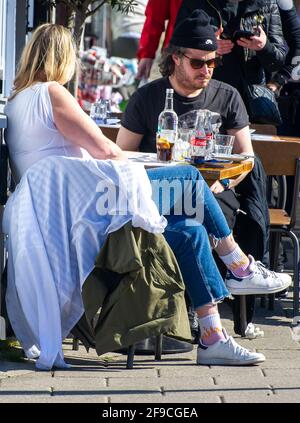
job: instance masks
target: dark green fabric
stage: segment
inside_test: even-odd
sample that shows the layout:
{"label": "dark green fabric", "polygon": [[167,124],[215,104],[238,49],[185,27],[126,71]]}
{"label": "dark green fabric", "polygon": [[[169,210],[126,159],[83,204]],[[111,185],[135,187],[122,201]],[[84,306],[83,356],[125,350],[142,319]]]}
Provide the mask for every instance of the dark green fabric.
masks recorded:
{"label": "dark green fabric", "polygon": [[84,284],[82,294],[87,320],[93,329],[96,343],[96,350],[99,355],[125,347],[151,336],[155,336],[161,333],[184,340],[190,340],[191,336],[184,295],[184,283],[174,254],[162,235],[149,233],[139,228],[133,228],[130,222],[119,230],[109,235],[106,242],[96,260],[94,270]]}

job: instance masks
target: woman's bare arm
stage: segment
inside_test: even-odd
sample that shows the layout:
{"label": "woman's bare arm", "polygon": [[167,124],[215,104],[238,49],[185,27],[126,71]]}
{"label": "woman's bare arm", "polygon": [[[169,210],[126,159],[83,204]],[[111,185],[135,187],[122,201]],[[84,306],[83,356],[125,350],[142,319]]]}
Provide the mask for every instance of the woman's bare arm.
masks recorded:
{"label": "woman's bare arm", "polygon": [[126,160],[126,156],[119,147],[105,136],[96,124],[81,108],[73,96],[62,86],[57,83],[51,83],[49,86],[49,93],[53,110],[54,122],[58,130],[69,140],[75,144],[85,149],[96,159],[107,159]]}

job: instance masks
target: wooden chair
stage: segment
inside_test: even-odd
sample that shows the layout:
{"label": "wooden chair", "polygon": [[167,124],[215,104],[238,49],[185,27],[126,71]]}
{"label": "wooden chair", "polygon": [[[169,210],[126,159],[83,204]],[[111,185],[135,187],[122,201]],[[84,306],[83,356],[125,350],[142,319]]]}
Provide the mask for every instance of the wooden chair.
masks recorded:
{"label": "wooden chair", "polygon": [[[72,330],[73,338],[73,350],[79,350],[79,339],[88,351],[90,347],[91,348],[95,348],[95,343],[89,327],[86,320],[84,315]],[[161,334],[155,338],[155,343],[154,358],[159,361],[161,360],[162,350],[163,335]],[[127,354],[126,369],[132,369],[134,363],[135,345],[132,345],[127,348]]]}
{"label": "wooden chair", "polygon": [[[299,196],[300,180],[300,143],[285,141],[255,141],[253,145],[255,152],[260,156],[267,175],[284,176],[295,176],[291,212],[289,216],[283,208],[275,209],[269,209],[270,217],[270,235],[272,235],[272,241],[270,245],[271,269],[276,270],[279,250],[279,246],[281,235],[287,236],[292,240],[293,246],[294,293],[293,300],[293,316],[299,315],[299,260],[300,256],[299,251],[299,241],[294,231],[296,221],[297,201]],[[286,189],[284,184],[281,186],[283,198],[286,196],[285,189]]]}
{"label": "wooden chair", "polygon": [[277,130],[276,126],[272,125],[262,124],[250,124],[250,129],[255,129],[258,134],[271,135],[277,135]]}
{"label": "wooden chair", "polygon": [[[299,194],[300,182],[300,142],[282,141],[265,141],[261,140],[257,141],[252,140],[253,146],[256,155],[259,156],[263,164],[267,176],[295,176],[295,181],[292,202],[292,206],[290,215],[284,210],[286,185],[281,183],[281,191],[282,204],[281,208],[273,209],[269,209],[270,223],[270,269],[276,271],[279,251],[279,244],[282,235],[288,236],[292,241],[293,245],[293,316],[299,315],[299,274],[300,266],[299,262],[300,256],[299,241],[293,230],[295,225],[296,220],[297,202]],[[247,325],[246,314],[246,301],[245,296],[240,296],[240,312],[241,330],[242,336],[245,336],[245,330]],[[269,295],[269,308],[272,309],[274,302],[274,294]]]}

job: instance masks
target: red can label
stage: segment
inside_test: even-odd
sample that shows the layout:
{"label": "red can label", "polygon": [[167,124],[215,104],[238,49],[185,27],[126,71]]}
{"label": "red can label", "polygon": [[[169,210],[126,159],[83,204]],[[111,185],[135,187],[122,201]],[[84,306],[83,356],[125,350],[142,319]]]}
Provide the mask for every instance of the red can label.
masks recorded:
{"label": "red can label", "polygon": [[206,138],[202,138],[194,137],[191,139],[191,145],[199,147],[206,147],[207,143],[207,139]]}

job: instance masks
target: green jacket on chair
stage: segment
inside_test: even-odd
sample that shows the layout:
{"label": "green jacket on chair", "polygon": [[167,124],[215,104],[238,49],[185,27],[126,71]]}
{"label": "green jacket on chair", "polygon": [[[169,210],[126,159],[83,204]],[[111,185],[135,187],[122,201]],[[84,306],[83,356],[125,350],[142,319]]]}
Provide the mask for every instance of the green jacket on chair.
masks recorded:
{"label": "green jacket on chair", "polygon": [[140,228],[133,228],[130,221],[117,231],[109,235],[95,262],[95,268],[84,283],[82,292],[86,318],[94,334],[96,346],[96,350],[99,355],[126,347],[146,338],[159,335],[161,333],[183,340],[190,340],[191,336],[184,295],[185,287],[177,262],[173,253],[162,234],[155,234],[147,232]]}

